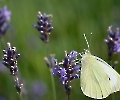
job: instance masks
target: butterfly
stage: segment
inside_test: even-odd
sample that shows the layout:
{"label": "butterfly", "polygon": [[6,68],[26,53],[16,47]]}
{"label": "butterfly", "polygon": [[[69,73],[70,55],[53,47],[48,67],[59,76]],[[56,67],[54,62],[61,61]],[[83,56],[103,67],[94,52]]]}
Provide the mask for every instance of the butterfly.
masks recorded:
{"label": "butterfly", "polygon": [[[120,91],[120,76],[110,65],[100,58],[91,54],[89,50],[85,50],[85,53],[81,54],[80,54],[82,58],[81,59],[81,72],[80,83],[82,92],[87,96],[95,99],[103,99],[107,97],[111,94],[115,92]],[[89,46],[86,38],[84,34],[85,39],[87,43],[89,49]]]}

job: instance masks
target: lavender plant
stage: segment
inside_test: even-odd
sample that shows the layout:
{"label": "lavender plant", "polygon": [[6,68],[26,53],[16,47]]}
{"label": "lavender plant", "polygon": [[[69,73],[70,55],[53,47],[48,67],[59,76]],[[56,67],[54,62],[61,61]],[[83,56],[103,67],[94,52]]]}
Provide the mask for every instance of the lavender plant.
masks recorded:
{"label": "lavender plant", "polygon": [[15,89],[16,87],[17,92],[20,96],[21,98],[21,92],[22,90],[21,89],[23,85],[23,83],[22,85],[19,81],[18,75],[17,77],[18,73],[17,59],[19,58],[20,54],[17,54],[17,52],[16,47],[11,47],[10,43],[7,43],[8,47],[8,49],[7,50],[3,50],[3,55],[4,53],[3,58],[3,64],[8,68],[10,72],[13,77],[14,83]]}
{"label": "lavender plant", "polygon": [[6,32],[8,28],[8,23],[6,22],[9,22],[11,18],[10,19],[11,13],[11,12],[7,10],[7,6],[2,7],[4,8],[0,8],[0,37],[3,36]]}
{"label": "lavender plant", "polygon": [[[9,26],[8,23],[10,21],[11,17],[9,16],[11,16],[11,12],[7,10],[7,6],[2,7],[4,8],[0,8],[0,40],[2,36],[5,35],[6,31],[7,31]],[[4,49],[4,46],[2,40],[1,41],[2,46]]]}
{"label": "lavender plant", "polygon": [[61,83],[62,81],[62,85],[63,84],[66,91],[66,93],[68,96],[68,100],[70,100],[70,97],[69,97],[71,90],[72,86],[71,88],[70,82],[75,79],[79,79],[80,77],[80,75],[78,73],[80,72],[80,68],[81,68],[79,64],[77,56],[79,55],[78,52],[77,52],[73,50],[74,51],[72,51],[68,54],[66,50],[65,52],[65,56],[64,60],[63,60],[60,62],[57,61],[57,59],[54,59],[55,64],[53,70],[53,74],[54,76],[58,76],[60,81]]}
{"label": "lavender plant", "polygon": [[[108,38],[104,40],[107,45],[108,51],[108,62],[115,70],[117,63],[118,65],[118,61],[113,59],[113,56],[119,53],[120,51],[120,32],[119,27],[118,29],[117,27],[115,32],[113,32],[112,27],[111,25],[108,29]],[[114,94],[112,94],[112,100],[115,100]]]}
{"label": "lavender plant", "polygon": [[[20,84],[18,76],[17,77],[18,73],[17,60],[20,55],[21,54],[17,54],[16,47],[11,47],[10,43],[7,43],[8,47],[8,50],[3,49],[5,50],[3,50],[3,55],[4,53],[2,60],[3,58],[3,65],[7,67],[8,68],[10,72],[13,77],[14,83],[15,89],[16,87],[17,92],[20,96],[21,99],[21,89],[23,85],[24,84]],[[0,8],[0,36],[2,48],[4,48],[5,48],[3,42],[2,43],[2,38],[6,33],[9,27],[8,21],[9,23],[11,19],[11,11],[9,11],[7,10],[7,6],[2,7],[4,8]]]}
{"label": "lavender plant", "polygon": [[119,28],[116,28],[116,30],[114,33],[111,28],[113,27],[111,25],[108,29],[108,38],[104,40],[107,45],[108,49],[108,61],[114,69],[117,63],[118,65],[118,61],[111,61],[113,60],[113,56],[119,53],[120,51],[120,32]]}
{"label": "lavender plant", "polygon": [[53,100],[56,100],[56,95],[55,86],[54,79],[52,75],[53,61],[54,56],[53,55],[49,53],[49,44],[50,38],[49,40],[50,37],[49,36],[51,32],[53,29],[52,23],[51,20],[52,15],[50,14],[51,15],[44,14],[46,13],[43,14],[40,12],[39,11],[37,16],[38,18],[37,24],[34,24],[33,27],[35,27],[38,31],[40,34],[40,38],[42,42],[46,44],[46,47],[47,57],[44,57],[44,61],[45,60],[48,67],[50,71],[51,75],[51,79],[53,91]]}
{"label": "lavender plant", "polygon": [[41,35],[40,38],[44,43],[48,43],[49,41],[49,36],[51,32],[53,29],[52,22],[51,24],[51,19],[49,19],[53,16],[51,15],[46,15],[46,13],[42,14],[41,12],[38,12],[37,18],[38,16],[38,20],[37,24],[32,25],[38,30]]}

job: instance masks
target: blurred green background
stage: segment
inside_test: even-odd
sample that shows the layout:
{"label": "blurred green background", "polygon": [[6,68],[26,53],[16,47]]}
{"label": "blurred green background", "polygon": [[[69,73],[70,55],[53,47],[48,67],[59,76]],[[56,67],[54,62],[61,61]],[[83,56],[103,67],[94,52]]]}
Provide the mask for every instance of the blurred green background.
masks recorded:
{"label": "blurred green background", "polygon": [[[43,59],[46,55],[46,47],[44,43],[39,39],[39,35],[38,31],[31,26],[37,22],[37,12],[40,11],[43,13],[52,14],[53,16],[52,20],[54,28],[50,36],[50,46],[49,52],[55,54],[59,61],[64,58],[64,52],[66,49],[69,53],[71,50],[75,50],[79,52],[83,52],[83,49],[87,48],[87,46],[83,35],[85,32],[90,45],[90,49],[92,54],[98,56],[107,61],[107,49],[106,45],[103,41],[107,36],[107,32],[108,26],[112,25],[114,27],[120,27],[120,0],[0,0],[0,8],[7,4],[8,10],[12,12],[11,18],[10,27],[6,35],[1,39],[4,41],[4,45],[7,47],[5,43],[10,42],[12,46],[16,46],[17,50],[21,55],[18,60],[18,65],[22,82],[24,83],[24,94],[23,100],[53,100],[52,93],[52,89],[50,73]],[[0,95],[8,99],[5,100],[19,100],[18,96],[14,87],[14,83],[6,66],[5,69],[0,71]],[[70,96],[71,100],[92,100],[83,94],[79,88],[79,80],[72,81],[72,90]],[[65,93],[64,88],[59,81],[57,77],[55,77],[55,83],[57,98],[57,100],[67,100],[67,97]],[[120,91],[114,94],[116,100],[120,100]],[[37,91],[38,94],[34,94],[33,85],[38,86]],[[0,46],[0,51],[1,49],[0,56],[3,56],[2,50],[2,46]],[[120,73],[120,68],[119,66],[115,69]],[[110,96],[105,100],[112,100],[112,96]],[[90,40],[91,36],[90,33],[93,33],[91,41]],[[31,95],[35,95],[36,99]],[[119,60],[120,57],[115,57]]]}

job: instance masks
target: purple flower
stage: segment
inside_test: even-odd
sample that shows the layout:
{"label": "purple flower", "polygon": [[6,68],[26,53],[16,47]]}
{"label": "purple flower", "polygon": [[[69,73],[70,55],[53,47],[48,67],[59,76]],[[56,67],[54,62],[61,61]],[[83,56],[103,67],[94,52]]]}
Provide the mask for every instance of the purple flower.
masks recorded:
{"label": "purple flower", "polygon": [[13,74],[13,76],[17,74],[18,70],[17,64],[17,60],[20,55],[21,54],[17,54],[16,47],[11,47],[10,43],[7,43],[8,47],[8,50],[3,50],[4,55],[3,58],[3,63],[8,69],[9,67],[9,69],[11,73],[12,76]]}
{"label": "purple flower", "polygon": [[66,84],[65,83],[68,78],[65,76],[63,76],[59,78],[62,83],[62,84]]}
{"label": "purple flower", "polygon": [[120,51],[120,32],[119,28],[116,28],[116,30],[114,33],[111,28],[112,28],[111,25],[108,29],[108,38],[104,40],[107,45],[108,49],[108,59],[111,60],[114,53],[119,53]]}
{"label": "purple flower", "polygon": [[41,35],[40,38],[43,42],[47,43],[45,42],[49,42],[49,36],[51,32],[53,29],[53,28],[50,17],[52,16],[50,15],[48,15],[44,13],[43,15],[41,12],[38,12],[37,18],[38,16],[38,20],[37,24],[32,25],[40,32]]}
{"label": "purple flower", "polygon": [[4,35],[6,32],[8,28],[8,26],[7,22],[10,21],[11,17],[10,19],[11,13],[11,12],[7,10],[7,6],[2,7],[4,8],[0,8],[0,36]]}
{"label": "purple flower", "polygon": [[81,68],[77,61],[76,62],[78,53],[75,51],[71,51],[69,55],[65,50],[65,57],[63,61],[59,63],[58,63],[56,59],[55,60],[54,59],[55,63],[54,67],[55,66],[53,69],[53,75],[56,75],[60,77],[61,79],[61,81],[63,84],[64,82],[62,82],[62,78],[63,80],[64,81],[66,79],[70,80],[69,79],[72,75],[73,77],[75,72],[76,73],[80,72],[80,68]]}
{"label": "purple flower", "polygon": [[70,52],[69,56],[72,58],[77,58],[78,54],[77,52],[73,50],[73,51]]}
{"label": "purple flower", "polygon": [[55,75],[59,74],[59,70],[61,70],[56,66],[57,67],[53,68],[53,75]]}
{"label": "purple flower", "polygon": [[66,76],[67,72],[66,74],[66,69],[65,68],[61,68],[60,73],[61,77],[64,76]]}
{"label": "purple flower", "polygon": [[5,18],[6,21],[10,21],[11,19],[10,15],[11,17],[11,12],[7,10],[7,6],[4,6],[3,9],[3,14]]}
{"label": "purple flower", "polygon": [[53,75],[55,75],[59,77],[60,82],[63,82],[61,83],[65,86],[66,92],[68,95],[71,89],[71,86],[69,84],[72,80],[80,78],[80,75],[76,73],[79,73],[80,72],[80,68],[81,68],[78,61],[78,56],[77,58],[78,54],[77,52],[73,50],[74,51],[72,51],[68,54],[65,50],[65,56],[64,60],[61,60],[63,61],[58,63],[56,59],[55,60],[54,59],[55,63],[53,70]]}
{"label": "purple flower", "polygon": [[4,53],[2,60],[3,58],[3,65],[5,65],[10,71],[10,72],[14,79],[15,85],[15,89],[16,87],[17,93],[21,94],[19,93],[21,93],[21,89],[23,85],[24,84],[20,84],[19,81],[18,77],[17,74],[18,76],[18,71],[17,60],[20,55],[21,54],[17,54],[17,52],[16,47],[11,47],[10,43],[7,43],[8,47],[8,49],[7,50],[3,50],[3,54]]}
{"label": "purple flower", "polygon": [[118,41],[114,46],[114,51],[116,52],[120,52],[120,41],[118,39]]}
{"label": "purple flower", "polygon": [[74,68],[74,71],[78,72],[76,73],[80,72],[80,67],[81,69],[80,65],[76,65]]}

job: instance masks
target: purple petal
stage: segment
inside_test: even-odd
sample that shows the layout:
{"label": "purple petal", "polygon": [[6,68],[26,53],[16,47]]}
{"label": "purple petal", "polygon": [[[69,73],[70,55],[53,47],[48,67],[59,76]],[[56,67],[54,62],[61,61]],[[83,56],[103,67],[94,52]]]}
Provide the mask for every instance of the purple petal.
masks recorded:
{"label": "purple petal", "polygon": [[120,43],[116,44],[114,47],[114,51],[116,52],[120,52]]}
{"label": "purple petal", "polygon": [[80,77],[80,75],[76,74],[74,75],[74,79],[79,79]]}
{"label": "purple petal", "polygon": [[73,51],[70,52],[69,56],[73,58],[77,58],[78,53],[77,52],[73,50]]}
{"label": "purple petal", "polygon": [[57,68],[53,68],[53,73],[52,71],[53,75],[57,75],[59,70]]}
{"label": "purple petal", "polygon": [[6,19],[6,21],[10,21],[11,17],[9,16],[11,16],[11,12],[7,10],[7,6],[4,6],[3,11],[4,15]]}
{"label": "purple petal", "polygon": [[65,68],[62,68],[60,71],[60,73],[61,77],[66,75],[67,74]]}
{"label": "purple petal", "polygon": [[65,82],[67,79],[67,77],[65,76],[63,76],[59,78],[62,83],[65,84]]}
{"label": "purple petal", "polygon": [[74,67],[74,71],[79,72],[80,72],[80,66],[78,65]]}

